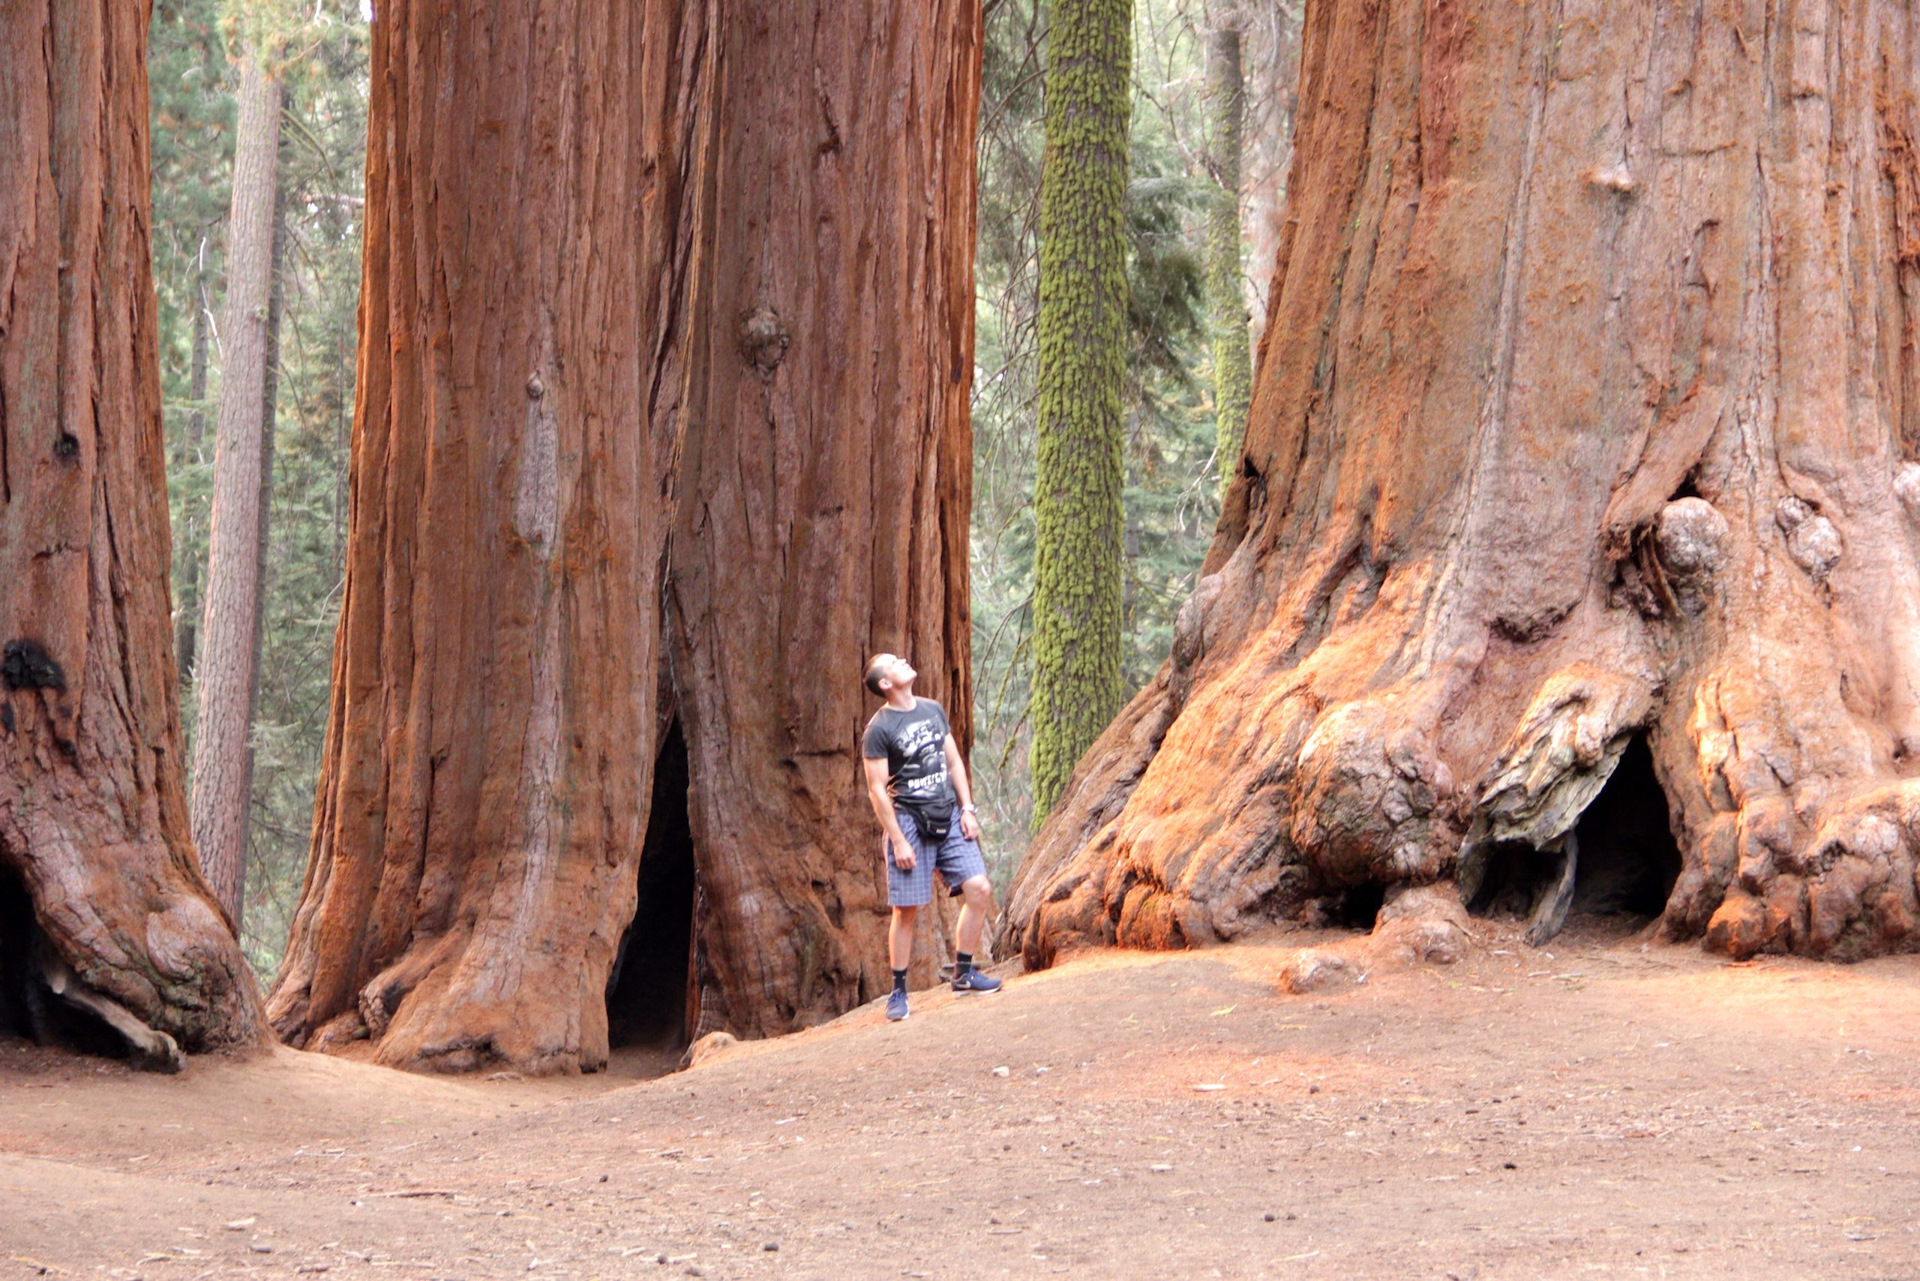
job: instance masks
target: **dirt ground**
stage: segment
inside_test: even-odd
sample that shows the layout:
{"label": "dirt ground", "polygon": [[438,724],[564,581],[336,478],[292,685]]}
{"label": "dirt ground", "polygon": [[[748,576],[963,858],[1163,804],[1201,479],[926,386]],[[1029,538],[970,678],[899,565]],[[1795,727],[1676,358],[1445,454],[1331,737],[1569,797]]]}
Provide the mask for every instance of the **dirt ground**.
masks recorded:
{"label": "dirt ground", "polygon": [[921,994],[909,1022],[890,1027],[872,1006],[810,1033],[736,1048],[690,1071],[639,1081],[658,1061],[630,1053],[603,1077],[552,1081],[427,1079],[285,1050],[248,1063],[198,1059],[181,1078],[132,1075],[117,1065],[0,1041],[0,1275],[177,1279],[247,1275],[452,1278],[1113,1276],[1118,1277],[1920,1277],[1920,958],[1895,958],[1844,968],[1781,959],[1738,965],[1584,920],[1542,952],[1496,932],[1459,965],[1386,974],[1337,995],[1283,996],[1274,980],[1300,938],[1177,955],[1101,954],[1010,982],[996,997]]}

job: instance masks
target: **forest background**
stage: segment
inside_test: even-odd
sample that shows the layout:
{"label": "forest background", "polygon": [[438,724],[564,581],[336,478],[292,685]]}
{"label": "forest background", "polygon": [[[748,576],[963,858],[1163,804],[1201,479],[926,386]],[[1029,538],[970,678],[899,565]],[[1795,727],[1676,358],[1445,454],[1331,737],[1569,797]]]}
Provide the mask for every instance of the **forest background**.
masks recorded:
{"label": "forest background", "polygon": [[[257,972],[269,979],[278,965],[305,870],[343,568],[366,136],[368,27],[362,0],[320,0],[287,19],[278,171],[277,336],[262,417],[271,488],[262,552],[261,655],[252,726],[253,766],[242,943]],[[1218,513],[1218,473],[1207,262],[1208,213],[1219,193],[1207,91],[1207,32],[1225,23],[1239,31],[1247,108],[1237,196],[1245,321],[1260,322],[1285,197],[1301,1],[1136,0],[1129,208],[1130,321],[1126,423],[1124,674],[1129,695],[1149,680],[1169,650],[1175,613],[1190,593]],[[1039,0],[988,0],[979,144],[978,337],[972,402],[975,476],[971,563],[976,742],[972,761],[991,866],[1003,887],[1024,850],[1033,810],[1027,753],[1037,404],[1038,231],[1046,6]],[[240,17],[235,0],[155,0],[151,34],[154,274],[158,295],[173,548],[174,621],[187,737],[195,735],[193,681],[206,571],[230,198],[238,115]]]}

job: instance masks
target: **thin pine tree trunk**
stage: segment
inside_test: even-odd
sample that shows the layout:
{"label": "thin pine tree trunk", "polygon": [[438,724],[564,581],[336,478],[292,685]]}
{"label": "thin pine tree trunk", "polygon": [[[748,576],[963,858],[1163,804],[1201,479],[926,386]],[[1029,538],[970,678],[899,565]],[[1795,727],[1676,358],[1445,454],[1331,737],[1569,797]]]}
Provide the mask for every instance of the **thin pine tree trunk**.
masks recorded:
{"label": "thin pine tree trunk", "polygon": [[[189,393],[193,407],[189,414],[182,456],[184,462],[196,462],[205,439],[206,419],[204,404],[207,392],[210,339],[210,320],[206,295],[205,238],[197,258],[193,289],[193,330]],[[183,683],[190,682],[196,655],[196,645],[201,607],[198,556],[187,555],[182,566],[182,580],[176,592],[175,646],[178,666]]]}
{"label": "thin pine tree trunk", "polygon": [[241,919],[250,795],[250,717],[257,658],[263,504],[262,406],[265,402],[272,286],[281,86],[253,50],[243,60],[231,206],[224,364],[216,441],[202,657],[196,674],[197,709],[191,804],[193,833],[206,874],[234,922]]}
{"label": "thin pine tree trunk", "polygon": [[239,884],[234,893],[233,914],[236,930],[243,925],[247,861],[250,853],[251,813],[256,752],[250,729],[258,719],[268,595],[281,327],[283,312],[286,235],[285,193],[275,185],[272,269],[266,325],[260,427],[260,465],[256,557],[256,600],[250,684],[247,707],[248,736],[243,791],[246,817],[242,827]]}
{"label": "thin pine tree trunk", "polygon": [[1251,397],[1251,359],[1242,257],[1243,243],[1240,204],[1244,111],[1241,16],[1237,8],[1216,4],[1206,42],[1207,106],[1209,125],[1208,156],[1215,186],[1207,217],[1207,278],[1211,318],[1216,417],[1216,455],[1222,490],[1237,471]]}
{"label": "thin pine tree trunk", "polygon": [[1036,827],[1045,817],[1083,754],[1122,703],[1122,578],[1123,408],[1127,295],[1124,208],[1127,187],[1132,0],[1056,0],[1048,34],[1041,224],[1039,411],[1037,475],[1031,755]]}
{"label": "thin pine tree trunk", "polygon": [[332,456],[334,480],[331,498],[331,582],[338,585],[344,572],[346,513],[349,483],[350,425],[349,400],[345,393],[353,384],[353,367],[347,336],[336,339],[337,374],[336,387],[344,390],[337,393]]}
{"label": "thin pine tree trunk", "polygon": [[1293,0],[1243,0],[1241,11],[1247,21],[1241,33],[1243,129],[1240,157],[1245,245],[1245,286],[1253,336],[1264,331],[1270,284],[1277,263],[1288,203],[1288,176],[1299,93],[1300,47],[1300,17]]}

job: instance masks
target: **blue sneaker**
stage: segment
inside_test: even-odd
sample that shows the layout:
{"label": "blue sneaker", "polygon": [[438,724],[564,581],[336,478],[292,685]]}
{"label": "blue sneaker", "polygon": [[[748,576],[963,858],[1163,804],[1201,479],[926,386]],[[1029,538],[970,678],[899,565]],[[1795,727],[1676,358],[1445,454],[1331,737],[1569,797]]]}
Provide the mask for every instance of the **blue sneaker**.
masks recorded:
{"label": "blue sneaker", "polygon": [[977,968],[970,968],[966,973],[956,976],[952,982],[952,990],[958,994],[998,992],[1002,987],[1002,980],[988,976]]}
{"label": "blue sneaker", "polygon": [[905,1020],[909,1015],[908,999],[905,991],[892,991],[887,1000],[885,1015],[887,1020],[895,1022]]}

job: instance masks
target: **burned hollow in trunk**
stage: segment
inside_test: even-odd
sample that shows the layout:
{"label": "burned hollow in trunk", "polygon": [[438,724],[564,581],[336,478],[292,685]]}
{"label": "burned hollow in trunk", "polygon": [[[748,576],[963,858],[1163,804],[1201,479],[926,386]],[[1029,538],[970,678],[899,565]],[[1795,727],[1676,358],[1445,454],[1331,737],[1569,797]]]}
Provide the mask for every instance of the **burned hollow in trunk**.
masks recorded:
{"label": "burned hollow in trunk", "polygon": [[1536,845],[1517,839],[1498,840],[1463,856],[1462,876],[1468,910],[1480,915],[1528,920],[1528,941],[1543,945],[1576,916],[1609,916],[1643,924],[1663,914],[1681,869],[1681,856],[1670,825],[1667,805],[1644,734],[1634,734],[1605,782],[1580,815],[1572,829]]}
{"label": "burned hollow in trunk", "polygon": [[699,995],[690,989],[697,867],[688,811],[688,761],[684,737],[676,723],[664,738],[656,759],[649,821],[638,864],[635,913],[622,938],[608,982],[606,998],[609,1042],[612,1048],[631,1046],[676,1050],[690,1038]]}

